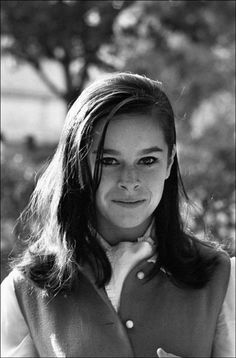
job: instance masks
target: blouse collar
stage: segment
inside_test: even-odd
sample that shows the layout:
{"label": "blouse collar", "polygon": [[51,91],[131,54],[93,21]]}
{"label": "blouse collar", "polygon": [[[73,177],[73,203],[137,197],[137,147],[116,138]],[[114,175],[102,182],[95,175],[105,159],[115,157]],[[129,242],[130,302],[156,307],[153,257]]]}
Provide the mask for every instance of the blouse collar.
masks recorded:
{"label": "blouse collar", "polygon": [[[153,248],[157,245],[152,237],[154,236],[154,221],[153,219],[151,223],[149,226],[143,236],[137,238],[137,240],[133,242],[143,242],[145,241],[148,242]],[[104,250],[107,252],[111,251],[116,245],[110,245],[102,236],[102,235],[93,228],[92,227],[92,231],[95,232],[100,243]]]}

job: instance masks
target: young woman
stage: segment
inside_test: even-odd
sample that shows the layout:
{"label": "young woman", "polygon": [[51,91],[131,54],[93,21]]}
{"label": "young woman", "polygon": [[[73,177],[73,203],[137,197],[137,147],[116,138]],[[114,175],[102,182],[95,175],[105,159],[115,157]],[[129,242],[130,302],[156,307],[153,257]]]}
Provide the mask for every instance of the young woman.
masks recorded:
{"label": "young woman", "polygon": [[2,356],[19,357],[161,357],[169,356],[190,357],[234,357],[233,326],[233,272],[228,255],[209,244],[201,242],[185,232],[180,213],[180,195],[185,193],[179,172],[176,145],[176,136],[173,111],[170,103],[159,83],[135,74],[120,73],[96,82],[83,91],[69,111],[57,151],[45,172],[37,183],[30,205],[31,234],[27,249],[14,264],[14,268],[2,284]]}

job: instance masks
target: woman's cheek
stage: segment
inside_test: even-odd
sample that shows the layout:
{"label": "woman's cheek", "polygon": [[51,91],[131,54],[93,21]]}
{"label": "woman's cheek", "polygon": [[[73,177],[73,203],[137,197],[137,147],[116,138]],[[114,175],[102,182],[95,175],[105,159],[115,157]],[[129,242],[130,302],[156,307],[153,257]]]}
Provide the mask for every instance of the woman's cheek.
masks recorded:
{"label": "woman's cheek", "polygon": [[162,176],[162,172],[161,168],[151,168],[144,170],[140,173],[140,179],[147,183],[157,183],[157,181],[159,181],[163,175]]}
{"label": "woman's cheek", "polygon": [[111,171],[105,170],[103,170],[102,174],[101,179],[98,190],[104,192],[102,193],[108,192],[111,188],[115,188],[118,181],[118,177],[115,173],[110,170]]}

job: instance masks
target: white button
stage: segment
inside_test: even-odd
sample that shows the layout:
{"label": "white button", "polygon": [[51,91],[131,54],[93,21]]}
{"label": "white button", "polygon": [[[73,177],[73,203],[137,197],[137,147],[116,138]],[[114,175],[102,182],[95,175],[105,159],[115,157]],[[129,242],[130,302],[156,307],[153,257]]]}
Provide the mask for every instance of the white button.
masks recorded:
{"label": "white button", "polygon": [[145,276],[144,272],[140,271],[137,273],[137,278],[141,280],[145,277]]}
{"label": "white button", "polygon": [[127,320],[126,323],[126,327],[130,329],[133,328],[134,324],[132,320]]}

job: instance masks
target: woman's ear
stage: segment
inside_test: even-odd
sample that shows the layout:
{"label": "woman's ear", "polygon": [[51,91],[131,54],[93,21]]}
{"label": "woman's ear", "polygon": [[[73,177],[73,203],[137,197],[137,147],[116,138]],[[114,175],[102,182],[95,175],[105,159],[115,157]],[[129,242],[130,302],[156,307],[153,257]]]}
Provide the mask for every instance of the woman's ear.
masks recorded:
{"label": "woman's ear", "polygon": [[176,147],[174,144],[171,155],[168,159],[168,163],[166,175],[166,178],[167,180],[170,174],[171,170],[174,160],[176,153]]}

